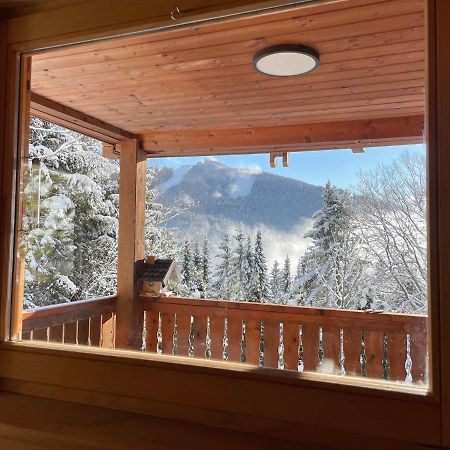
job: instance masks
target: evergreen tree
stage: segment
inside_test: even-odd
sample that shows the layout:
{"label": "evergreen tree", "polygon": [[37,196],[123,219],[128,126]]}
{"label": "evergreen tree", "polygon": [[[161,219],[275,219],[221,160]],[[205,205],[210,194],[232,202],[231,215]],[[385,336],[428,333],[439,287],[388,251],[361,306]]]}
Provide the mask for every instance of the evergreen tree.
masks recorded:
{"label": "evergreen tree", "polygon": [[117,265],[118,191],[119,165],[100,156],[99,142],[36,118],[31,118],[29,155],[32,162],[25,191],[26,197],[26,208],[24,220],[25,238],[22,243],[25,254],[25,307],[43,306],[112,294],[116,291]]}
{"label": "evergreen tree", "polygon": [[225,234],[222,238],[219,248],[219,253],[217,257],[219,261],[215,275],[214,291],[217,298],[227,300],[232,299],[233,291],[233,278],[232,259],[229,235]]}
{"label": "evergreen tree", "polygon": [[281,278],[281,273],[278,261],[275,261],[272,267],[269,284],[269,298],[271,303],[278,304],[280,303],[282,293]]}
{"label": "evergreen tree", "polygon": [[351,204],[351,199],[348,193],[334,187],[328,182],[324,189],[323,195],[324,207],[312,216],[315,219],[312,230],[304,236],[312,239],[312,244],[308,248],[303,258],[305,270],[301,282],[302,286],[303,302],[310,305],[340,308],[357,308],[360,302],[361,297],[365,296],[365,288],[361,280],[365,265],[365,260],[360,243],[360,239],[353,230],[354,225]]}
{"label": "evergreen tree", "polygon": [[232,299],[240,301],[244,300],[247,289],[246,281],[247,277],[246,257],[245,238],[243,232],[240,230],[238,230],[235,236],[236,245],[234,249],[234,254],[232,258],[233,280],[232,279],[234,288],[233,290]]}
{"label": "evergreen tree", "polygon": [[207,298],[209,294],[209,287],[211,280],[210,262],[208,241],[206,238],[203,243],[203,253],[201,263],[201,267],[202,275],[204,290],[204,297]]}
{"label": "evergreen tree", "polygon": [[261,230],[258,230],[256,236],[254,251],[254,275],[256,287],[256,291],[255,295],[256,301],[261,302],[266,302],[269,294],[268,290],[267,273],[267,268],[266,259],[264,253],[262,241],[262,234]]}
{"label": "evergreen tree", "polygon": [[284,294],[288,294],[290,291],[292,283],[291,276],[291,268],[289,256],[287,255],[284,263],[282,277],[282,290]]}
{"label": "evergreen tree", "polygon": [[188,239],[184,239],[184,244],[182,256],[181,270],[182,280],[184,286],[190,294],[192,290],[193,286],[193,264],[191,254],[190,243]]}
{"label": "evergreen tree", "polygon": [[255,268],[255,260],[251,242],[250,236],[248,236],[246,241],[245,250],[245,258],[243,270],[244,270],[244,285],[245,297],[244,301],[254,302],[259,300],[257,296],[258,292],[257,285],[257,278]]}
{"label": "evergreen tree", "polygon": [[192,269],[193,273],[191,275],[194,287],[200,293],[203,298],[204,296],[204,282],[203,277],[202,256],[201,258],[199,243],[195,242],[193,251],[192,256]]}

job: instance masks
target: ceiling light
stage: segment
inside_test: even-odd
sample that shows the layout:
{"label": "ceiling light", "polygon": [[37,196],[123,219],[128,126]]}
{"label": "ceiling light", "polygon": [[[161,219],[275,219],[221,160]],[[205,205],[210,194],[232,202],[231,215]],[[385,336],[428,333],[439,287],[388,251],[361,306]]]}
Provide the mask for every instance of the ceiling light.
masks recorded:
{"label": "ceiling light", "polygon": [[256,54],[253,61],[255,69],[260,72],[267,75],[282,77],[303,75],[312,71],[319,65],[319,56],[318,52],[311,48],[302,45],[292,44],[286,44],[284,45],[277,45],[263,49]]}

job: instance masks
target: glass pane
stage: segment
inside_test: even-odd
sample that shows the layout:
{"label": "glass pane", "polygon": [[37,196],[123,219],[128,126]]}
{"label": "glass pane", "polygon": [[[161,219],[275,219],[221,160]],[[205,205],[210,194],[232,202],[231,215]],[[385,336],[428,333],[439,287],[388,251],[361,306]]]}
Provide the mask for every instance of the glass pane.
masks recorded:
{"label": "glass pane", "polygon": [[[53,101],[74,118],[74,128],[109,142],[127,140],[113,147],[33,116],[28,159],[23,162],[24,190],[18,200],[24,227],[19,226],[17,276],[16,305],[23,312],[22,338],[112,348],[246,364],[251,371],[263,367],[279,371],[327,373],[340,377],[354,376],[404,384],[428,387],[427,150],[424,143],[425,77],[424,5],[419,2],[388,0],[380,6],[346,0],[333,3],[319,2],[257,16],[248,16],[73,46],[33,55],[31,84],[35,116],[50,118]],[[301,76],[268,76],[256,70],[252,63],[264,54],[279,62],[287,52],[274,55],[272,47],[290,43],[316,68]],[[270,68],[274,72],[289,71],[288,65]]]}

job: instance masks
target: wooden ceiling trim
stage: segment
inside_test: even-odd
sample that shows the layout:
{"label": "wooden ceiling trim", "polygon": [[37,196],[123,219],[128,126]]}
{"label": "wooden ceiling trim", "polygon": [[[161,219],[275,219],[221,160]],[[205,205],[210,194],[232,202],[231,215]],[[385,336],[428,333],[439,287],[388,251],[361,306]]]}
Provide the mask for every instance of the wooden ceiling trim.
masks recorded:
{"label": "wooden ceiling trim", "polygon": [[44,119],[56,124],[109,144],[115,144],[124,139],[133,139],[137,137],[126,131],[68,107],[57,103],[32,92],[31,97],[31,115]]}
{"label": "wooden ceiling trim", "polygon": [[240,151],[245,152],[260,152],[262,148],[267,151],[281,148],[293,150],[302,150],[336,148],[349,148],[353,145],[358,144],[363,146],[386,145],[405,143],[423,143],[424,116],[407,117],[356,121],[335,122],[322,124],[294,125],[290,126],[257,128],[195,130],[147,133],[140,136],[142,144],[144,150],[154,155],[204,155]]}
{"label": "wooden ceiling trim", "polygon": [[[335,14],[340,11],[376,5],[374,9],[383,10],[390,0],[352,0],[351,2],[339,1],[331,1],[320,3],[305,4],[299,9],[280,11],[275,14],[263,14],[252,17],[238,17],[220,22],[209,23],[205,22],[188,27],[170,29],[159,33],[143,34],[126,38],[126,42],[126,46],[137,46],[150,43],[176,41],[187,37],[195,39],[195,36],[210,33],[221,33],[238,28],[248,28],[249,21],[253,26],[262,25],[266,28],[272,23],[284,20],[293,19],[297,20],[305,16],[312,18],[324,13],[331,12]],[[60,58],[62,53],[68,62],[70,56],[81,57],[81,63],[93,44],[86,44],[69,46],[57,52],[46,52],[35,55],[36,61],[43,60],[47,61]],[[123,47],[125,39],[119,38],[95,42],[95,53],[106,51],[115,50]],[[311,27],[314,25],[305,23],[303,27]],[[373,19],[377,15],[377,11],[373,11]],[[424,0],[415,0],[416,4]],[[424,9],[419,5],[416,9]],[[412,2],[404,2],[407,4]]]}

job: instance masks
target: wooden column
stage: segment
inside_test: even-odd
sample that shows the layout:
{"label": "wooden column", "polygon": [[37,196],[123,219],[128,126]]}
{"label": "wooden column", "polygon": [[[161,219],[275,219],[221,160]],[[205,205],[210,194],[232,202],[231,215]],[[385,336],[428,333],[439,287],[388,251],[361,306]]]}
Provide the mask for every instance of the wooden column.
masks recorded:
{"label": "wooden column", "polygon": [[142,344],[143,314],[142,304],[136,294],[136,282],[135,271],[136,261],[144,259],[144,233],[145,211],[146,167],[146,154],[140,149],[137,139],[120,141],[120,163],[119,238],[118,261],[118,295],[116,315],[116,347],[127,349],[140,349]]}

